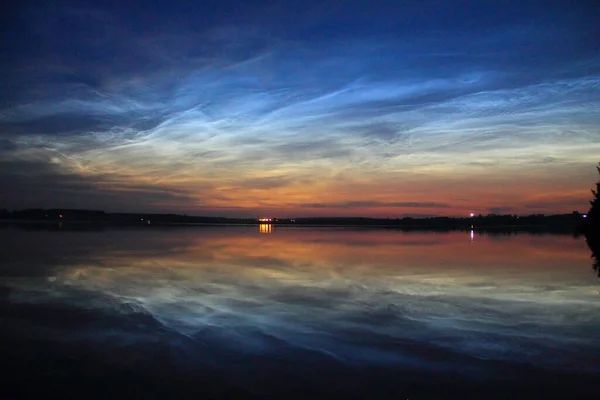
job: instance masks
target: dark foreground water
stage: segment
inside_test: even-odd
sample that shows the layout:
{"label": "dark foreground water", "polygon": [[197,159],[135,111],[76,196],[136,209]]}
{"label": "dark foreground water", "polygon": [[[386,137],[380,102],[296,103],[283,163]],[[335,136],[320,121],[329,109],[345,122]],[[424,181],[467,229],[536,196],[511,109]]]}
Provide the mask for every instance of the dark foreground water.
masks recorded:
{"label": "dark foreground water", "polygon": [[65,397],[190,398],[231,397],[287,398],[320,395],[368,398],[600,398],[600,283],[591,267],[590,252],[583,238],[552,235],[489,236],[466,232],[442,233],[406,233],[390,230],[259,227],[229,227],[159,228],[89,231],[26,229],[6,226],[0,229],[0,326],[2,379],[0,398],[36,397],[57,394]]}

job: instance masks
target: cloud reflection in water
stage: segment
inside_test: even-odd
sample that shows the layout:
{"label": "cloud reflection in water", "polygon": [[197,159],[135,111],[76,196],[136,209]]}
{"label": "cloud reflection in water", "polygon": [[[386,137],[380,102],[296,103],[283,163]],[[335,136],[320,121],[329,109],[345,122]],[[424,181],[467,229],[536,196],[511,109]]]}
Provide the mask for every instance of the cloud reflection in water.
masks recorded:
{"label": "cloud reflection in water", "polygon": [[[302,229],[279,228],[266,237],[264,228],[224,228],[192,230],[111,232],[91,234],[75,247],[88,248],[88,255],[72,258],[63,253],[76,249],[56,250],[56,257],[66,257],[43,277],[12,278],[9,282],[13,302],[36,303],[65,303],[79,308],[98,309],[119,315],[146,313],[166,328],[197,341],[236,353],[296,358],[301,351],[320,354],[348,365],[395,365],[433,369],[474,372],[474,360],[514,361],[562,369],[599,371],[596,361],[600,322],[600,304],[597,284],[587,265],[589,261],[584,241],[562,236],[478,236],[473,243],[471,233],[405,233],[382,230]],[[119,240],[98,244],[112,235],[119,235]]]}

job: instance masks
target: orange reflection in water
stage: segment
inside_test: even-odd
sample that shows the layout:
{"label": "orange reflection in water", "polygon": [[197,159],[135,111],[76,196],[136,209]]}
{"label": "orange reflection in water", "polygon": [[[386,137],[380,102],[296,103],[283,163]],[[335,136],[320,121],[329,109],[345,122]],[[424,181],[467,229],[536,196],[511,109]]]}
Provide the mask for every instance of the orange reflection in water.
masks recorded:
{"label": "orange reflection in water", "polygon": [[249,235],[235,228],[194,239],[187,250],[189,256],[195,258],[203,254],[212,254],[212,260],[241,265],[248,261],[260,264],[261,260],[277,260],[287,265],[300,265],[339,270],[347,274],[357,270],[373,272],[378,269],[393,270],[409,269],[436,270],[463,269],[473,273],[498,269],[503,270],[560,269],[568,270],[567,266],[588,263],[589,253],[582,238],[576,239],[571,237],[547,235],[539,236],[529,235],[493,236],[481,234],[473,241],[475,233],[454,232],[450,233],[407,233],[384,230],[362,230],[295,228],[282,227],[275,232],[272,225],[260,224],[259,233],[273,233],[273,237],[267,242],[258,235]]}
{"label": "orange reflection in water", "polygon": [[273,226],[270,224],[259,224],[259,232],[262,233],[272,233],[273,229]]}
{"label": "orange reflection in water", "polygon": [[[76,275],[78,284],[96,287],[105,285],[113,291],[115,285],[126,288],[136,282],[145,287],[167,270],[188,282],[202,284],[214,280],[221,285],[226,281],[242,282],[261,288],[312,287],[353,287],[385,289],[394,292],[487,296],[493,286],[501,296],[508,296],[509,288],[519,287],[519,294],[530,300],[539,296],[550,298],[557,294],[544,288],[560,282],[574,292],[595,287],[588,250],[582,238],[548,235],[497,235],[477,234],[477,240],[471,241],[470,232],[434,233],[408,233],[389,230],[364,230],[280,227],[275,231],[272,224],[260,224],[258,232],[252,227],[233,227],[205,230],[188,230],[174,231],[160,238],[163,244],[154,243],[151,254],[134,251],[103,252],[101,258],[110,269],[93,265],[75,265],[63,271],[68,282]],[[132,237],[143,243],[150,234],[160,236],[160,231]],[[269,240],[265,240],[264,233],[270,233]]]}

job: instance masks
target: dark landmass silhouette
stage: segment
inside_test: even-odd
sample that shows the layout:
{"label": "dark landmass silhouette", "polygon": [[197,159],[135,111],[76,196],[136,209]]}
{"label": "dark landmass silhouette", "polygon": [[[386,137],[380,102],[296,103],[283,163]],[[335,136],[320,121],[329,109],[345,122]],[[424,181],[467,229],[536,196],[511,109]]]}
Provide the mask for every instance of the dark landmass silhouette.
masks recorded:
{"label": "dark landmass silhouette", "polygon": [[209,224],[213,225],[244,224],[251,225],[268,223],[274,225],[297,226],[360,226],[383,227],[403,229],[469,230],[538,231],[577,232],[581,233],[586,220],[585,215],[578,213],[549,215],[537,214],[524,216],[491,214],[468,217],[435,217],[417,218],[411,217],[395,218],[339,217],[272,218],[262,220],[258,218],[237,218],[183,215],[179,214],[135,213],[108,213],[97,210],[57,209],[28,209],[15,211],[0,210],[0,220],[18,223],[23,222],[45,224],[83,224],[121,226],[156,226]]}
{"label": "dark landmass silhouette", "polygon": [[[595,236],[597,241],[600,234],[600,180],[597,180],[595,189],[591,190],[593,197],[590,203],[590,208],[587,214],[587,217],[583,226],[583,230],[586,234],[586,236]],[[600,162],[596,168],[600,175]]]}

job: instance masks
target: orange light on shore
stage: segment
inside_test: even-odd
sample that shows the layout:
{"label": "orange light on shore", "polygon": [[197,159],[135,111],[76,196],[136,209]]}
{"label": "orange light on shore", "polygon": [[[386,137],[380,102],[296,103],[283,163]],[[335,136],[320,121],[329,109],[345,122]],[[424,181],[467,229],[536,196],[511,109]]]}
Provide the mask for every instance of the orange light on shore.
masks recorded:
{"label": "orange light on shore", "polygon": [[270,218],[259,218],[258,221],[261,222],[270,222],[273,220]]}

